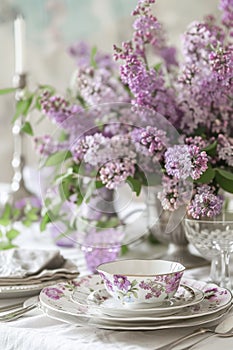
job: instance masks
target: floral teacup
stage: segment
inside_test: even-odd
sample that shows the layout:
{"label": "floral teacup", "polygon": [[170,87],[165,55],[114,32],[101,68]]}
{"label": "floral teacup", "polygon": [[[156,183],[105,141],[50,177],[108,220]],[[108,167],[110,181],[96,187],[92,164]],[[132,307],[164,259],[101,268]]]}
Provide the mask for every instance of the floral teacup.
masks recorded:
{"label": "floral teacup", "polygon": [[149,306],[153,304],[159,304],[173,297],[179,286],[181,278],[185,269],[183,265],[177,262],[166,261],[162,260],[146,260],[132,259],[130,260],[121,260],[105,263],[98,266],[97,270],[104,282],[106,289],[112,297],[119,300],[123,304],[129,306]]}

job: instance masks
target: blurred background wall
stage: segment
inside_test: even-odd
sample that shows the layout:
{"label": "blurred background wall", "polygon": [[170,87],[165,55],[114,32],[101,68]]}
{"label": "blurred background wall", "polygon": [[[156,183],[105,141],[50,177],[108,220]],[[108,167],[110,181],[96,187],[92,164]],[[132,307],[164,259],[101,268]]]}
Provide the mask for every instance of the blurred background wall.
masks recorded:
{"label": "blurred background wall", "polygon": [[[22,13],[25,17],[27,29],[27,61],[29,81],[34,84],[38,82],[52,84],[62,91],[66,88],[75,65],[67,53],[67,47],[78,40],[84,40],[93,45],[108,52],[112,52],[113,42],[118,44],[130,38],[132,20],[129,15],[137,2],[136,0],[6,0],[0,0],[0,40],[1,44],[0,55],[0,88],[12,86],[12,78],[14,74],[14,47],[13,20],[16,12]],[[155,12],[159,20],[165,24],[171,43],[180,47],[180,38],[186,27],[192,20],[199,19],[208,13],[218,14],[218,0],[157,0],[155,7]],[[11,119],[14,112],[14,95],[8,96],[0,96],[0,182],[10,182],[12,174],[11,163],[13,144],[11,133]],[[31,164],[35,158],[33,148],[30,142],[26,145],[26,163]]]}

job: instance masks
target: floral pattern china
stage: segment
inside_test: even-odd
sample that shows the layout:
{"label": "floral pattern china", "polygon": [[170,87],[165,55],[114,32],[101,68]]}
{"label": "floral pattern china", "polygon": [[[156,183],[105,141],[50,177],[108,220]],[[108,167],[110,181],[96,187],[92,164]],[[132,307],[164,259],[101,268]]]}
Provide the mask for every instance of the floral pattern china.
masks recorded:
{"label": "floral pattern china", "polygon": [[155,307],[148,305],[147,309],[143,303],[143,306],[137,305],[137,308],[133,308],[131,312],[131,308],[126,308],[117,300],[111,297],[105,288],[99,289],[94,291],[88,295],[77,289],[74,290],[72,297],[73,301],[81,305],[88,305],[90,313],[100,313],[112,316],[130,317],[161,316],[172,315],[179,312],[185,307],[189,306],[194,305],[201,302],[204,297],[204,293],[197,289],[182,285],[179,288],[175,296],[168,301],[165,301],[159,305]]}
{"label": "floral pattern china", "polygon": [[173,274],[167,275],[163,275],[155,276],[152,278],[147,278],[139,280],[133,279],[135,280],[131,281],[126,277],[128,276],[114,274],[112,278],[106,277],[106,275],[102,273],[99,273],[104,280],[106,289],[112,294],[112,293],[116,295],[118,299],[127,304],[130,303],[130,304],[138,299],[138,294],[142,295],[144,300],[147,301],[151,299],[156,299],[161,297],[165,300],[169,300],[172,294],[176,291],[180,281],[183,271],[181,272],[177,272]]}
{"label": "floral pattern china", "polygon": [[217,313],[221,310],[226,309],[231,304],[232,298],[231,292],[226,289],[221,288],[214,284],[210,284],[203,282],[193,280],[185,279],[182,282],[194,288],[197,283],[199,287],[204,293],[204,299],[200,303],[193,306],[184,308],[177,315],[163,316],[156,316],[150,315],[150,317],[146,315],[146,310],[142,310],[141,317],[136,316],[132,317],[132,313],[136,310],[129,310],[130,312],[129,317],[114,317],[102,314],[93,314],[89,309],[88,305],[79,305],[72,300],[72,295],[77,288],[85,293],[89,290],[89,294],[99,289],[104,286],[99,275],[89,275],[84,277],[80,277],[72,281],[64,283],[59,283],[53,286],[47,287],[42,290],[40,294],[40,299],[42,306],[51,310],[58,311],[67,315],[71,315],[88,319],[94,318],[102,322],[109,322],[113,320],[117,321],[121,320],[127,322],[135,321],[144,319],[152,322],[166,320],[186,319],[205,316]]}

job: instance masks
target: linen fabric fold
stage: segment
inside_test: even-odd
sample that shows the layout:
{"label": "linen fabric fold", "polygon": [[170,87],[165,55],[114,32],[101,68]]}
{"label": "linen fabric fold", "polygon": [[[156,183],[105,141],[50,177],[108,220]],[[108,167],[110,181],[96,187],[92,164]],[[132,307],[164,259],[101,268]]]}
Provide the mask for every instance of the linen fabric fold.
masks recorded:
{"label": "linen fabric fold", "polygon": [[67,260],[60,254],[59,250],[40,250],[20,249],[14,249],[0,252],[0,286],[36,284],[51,280],[66,279],[74,279],[79,273],[76,265],[69,260]]}

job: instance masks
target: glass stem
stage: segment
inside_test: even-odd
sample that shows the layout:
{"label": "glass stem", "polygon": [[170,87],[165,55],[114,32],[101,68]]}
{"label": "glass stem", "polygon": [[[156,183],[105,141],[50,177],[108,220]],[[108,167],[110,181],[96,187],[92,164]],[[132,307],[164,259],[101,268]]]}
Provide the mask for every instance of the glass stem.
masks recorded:
{"label": "glass stem", "polygon": [[228,250],[229,249],[223,249],[221,252],[221,275],[220,286],[226,288],[231,289],[232,285],[231,282],[230,269],[229,265],[230,259],[230,254]]}
{"label": "glass stem", "polygon": [[209,280],[212,282],[219,284],[221,273],[221,256],[219,255],[217,255],[212,258],[210,272]]}

